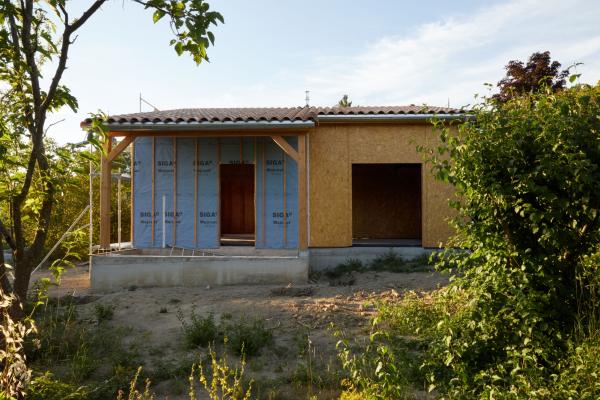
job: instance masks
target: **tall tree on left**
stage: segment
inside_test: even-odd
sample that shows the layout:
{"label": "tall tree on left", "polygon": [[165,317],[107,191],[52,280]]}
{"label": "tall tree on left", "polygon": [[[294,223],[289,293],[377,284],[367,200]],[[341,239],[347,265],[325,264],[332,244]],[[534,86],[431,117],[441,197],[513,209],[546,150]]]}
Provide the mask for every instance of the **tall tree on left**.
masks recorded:
{"label": "tall tree on left", "polygon": [[[95,0],[81,15],[71,15],[68,0],[0,0],[0,168],[10,168],[12,172],[0,171],[0,175],[9,177],[9,182],[0,182],[0,200],[6,204],[0,204],[0,283],[4,292],[13,292],[21,304],[26,302],[31,273],[37,262],[42,258],[58,187],[57,174],[53,169],[56,154],[46,145],[45,136],[49,126],[47,115],[65,106],[77,110],[77,101],[68,88],[61,83],[67,64],[70,49],[80,28],[90,22],[107,0]],[[214,35],[210,30],[211,25],[224,22],[222,15],[209,9],[209,4],[202,0],[130,0],[151,11],[154,23],[164,18],[169,20],[173,34],[170,43],[178,55],[189,54],[197,64],[208,59],[206,48],[214,44]],[[13,253],[14,281],[11,286],[6,276],[1,243],[8,243]],[[101,130],[91,133],[88,139],[92,144],[99,145]],[[21,317],[21,307],[14,307],[13,316]]]}

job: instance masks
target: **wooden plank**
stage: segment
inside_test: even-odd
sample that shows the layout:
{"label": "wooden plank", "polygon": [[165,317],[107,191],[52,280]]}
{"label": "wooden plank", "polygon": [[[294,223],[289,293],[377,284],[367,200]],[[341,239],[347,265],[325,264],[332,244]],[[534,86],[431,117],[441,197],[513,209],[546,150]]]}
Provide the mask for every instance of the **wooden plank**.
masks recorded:
{"label": "wooden plank", "polygon": [[194,170],[194,248],[198,247],[197,233],[198,207],[198,150],[199,148],[198,139],[195,139],[195,145]]}
{"label": "wooden plank", "polygon": [[266,213],[265,209],[266,203],[266,179],[265,181],[266,173],[265,148],[265,143],[263,140],[262,145],[261,167],[262,177],[262,213],[261,238],[263,247],[267,246],[266,245],[266,235],[265,237],[266,232],[265,228],[266,224]]}
{"label": "wooden plank", "polygon": [[254,174],[254,243],[256,248],[257,240],[257,190],[256,192],[257,186],[258,167],[257,162],[257,139],[258,138],[254,137],[253,142],[253,152]]}
{"label": "wooden plank", "polygon": [[172,247],[176,247],[177,231],[177,215],[176,217],[177,209],[177,140],[174,136],[172,139],[173,155],[173,184],[174,188],[173,199],[173,209],[172,226],[172,230],[173,242]]}
{"label": "wooden plank", "polygon": [[132,140],[130,147],[130,172],[131,176],[130,181],[130,240],[133,245],[134,242],[134,206],[135,208],[134,199],[135,188],[134,167],[135,148],[135,144]]}
{"label": "wooden plank", "polygon": [[103,154],[101,158],[101,171],[100,194],[100,249],[105,250],[110,249],[110,209],[111,203],[110,199],[111,191],[111,182],[112,178],[111,173],[111,163],[108,157],[112,149],[112,138],[107,137],[103,145]]}
{"label": "wooden plank", "polygon": [[218,210],[217,214],[218,218],[217,228],[218,226],[217,233],[217,240],[220,248],[221,242],[221,235],[222,237],[221,228],[222,215],[221,202],[221,175],[220,171],[221,159],[221,140],[217,139],[217,183],[216,181],[217,187]]}
{"label": "wooden plank", "polygon": [[286,214],[287,210],[287,197],[286,193],[287,185],[287,166],[286,162],[287,160],[285,156],[285,151],[282,155],[283,160],[282,164],[283,184],[283,215],[282,219],[283,225],[283,238],[284,248],[287,248],[287,218]]}
{"label": "wooden plank", "polygon": [[126,148],[131,144],[134,138],[135,137],[129,136],[125,136],[110,152],[107,157],[108,161],[111,162]]}
{"label": "wooden plank", "polygon": [[299,153],[281,136],[273,135],[271,137],[272,139],[284,152],[286,154],[296,161],[298,163],[300,159]]}
{"label": "wooden plank", "polygon": [[152,218],[151,225],[151,247],[154,247],[155,243],[155,217],[156,219],[155,210],[155,163],[156,165],[155,157],[155,153],[156,147],[155,138],[152,138],[152,181],[151,179],[152,187],[151,200],[152,205],[151,218]]}
{"label": "wooden plank", "polygon": [[307,174],[306,167],[307,163],[306,140],[306,135],[298,135],[298,147],[299,161],[297,165],[298,175],[298,244],[300,250],[305,250],[307,247],[308,229],[307,206]]}

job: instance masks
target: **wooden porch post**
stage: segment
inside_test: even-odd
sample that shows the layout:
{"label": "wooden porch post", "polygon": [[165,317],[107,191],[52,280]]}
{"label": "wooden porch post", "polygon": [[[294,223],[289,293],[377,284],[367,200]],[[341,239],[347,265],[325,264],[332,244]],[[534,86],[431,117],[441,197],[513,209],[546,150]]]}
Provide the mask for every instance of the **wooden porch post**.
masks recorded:
{"label": "wooden porch post", "polygon": [[298,195],[299,199],[298,204],[298,224],[299,222],[298,242],[300,250],[305,250],[308,245],[308,233],[307,198],[307,170],[306,133],[298,136]]}
{"label": "wooden porch post", "polygon": [[105,143],[103,144],[104,152],[101,158],[101,169],[100,192],[100,249],[106,250],[110,249],[110,209],[111,203],[110,199],[111,191],[111,162],[110,155],[112,148],[112,138],[107,136]]}

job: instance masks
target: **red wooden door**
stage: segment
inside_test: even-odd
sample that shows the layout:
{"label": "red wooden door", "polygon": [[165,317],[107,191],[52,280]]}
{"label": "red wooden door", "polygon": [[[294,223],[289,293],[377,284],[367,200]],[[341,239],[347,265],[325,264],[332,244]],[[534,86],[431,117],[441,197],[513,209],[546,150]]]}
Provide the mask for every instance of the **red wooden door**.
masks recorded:
{"label": "red wooden door", "polygon": [[221,213],[221,235],[234,234],[254,234],[255,230],[254,201],[254,165],[250,164],[224,164],[220,166],[220,191]]}

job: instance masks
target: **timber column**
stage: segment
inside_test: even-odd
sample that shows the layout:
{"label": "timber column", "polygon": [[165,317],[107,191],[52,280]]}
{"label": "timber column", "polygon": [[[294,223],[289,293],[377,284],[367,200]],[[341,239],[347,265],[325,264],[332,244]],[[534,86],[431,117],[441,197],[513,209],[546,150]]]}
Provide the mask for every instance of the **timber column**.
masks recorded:
{"label": "timber column", "polygon": [[307,207],[307,159],[306,144],[307,134],[298,135],[298,195],[299,199],[298,204],[298,241],[299,249],[303,250],[307,249],[308,228]]}
{"label": "timber column", "polygon": [[112,138],[107,136],[103,146],[103,153],[101,159],[100,201],[100,249],[105,250],[110,250],[110,209],[111,203],[110,199],[111,189],[111,164],[110,155],[112,148]]}

